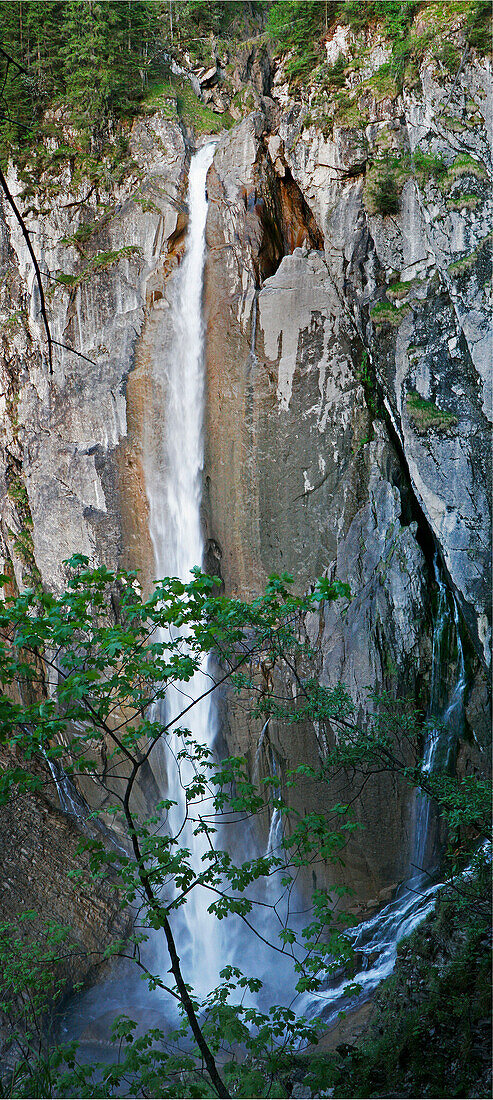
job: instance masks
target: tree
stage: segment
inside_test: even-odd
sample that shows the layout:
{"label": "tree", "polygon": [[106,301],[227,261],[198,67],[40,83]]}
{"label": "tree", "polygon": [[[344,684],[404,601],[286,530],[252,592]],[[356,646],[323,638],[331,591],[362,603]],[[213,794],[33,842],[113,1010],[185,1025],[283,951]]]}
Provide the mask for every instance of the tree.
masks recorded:
{"label": "tree", "polygon": [[[41,3],[36,0],[23,4],[17,0],[9,0],[3,5],[0,44],[1,88],[0,97],[0,142],[3,150],[18,160],[25,160],[39,141],[59,135],[61,147],[71,143],[62,123],[43,117],[48,107],[62,107],[64,115],[71,114],[70,123],[82,132],[88,130],[99,144],[107,140],[109,127],[123,117],[133,114],[142,97],[149,74],[160,67],[166,43],[161,31],[160,6],[151,0],[116,0],[110,4],[94,0],[47,0]],[[77,155],[78,141],[72,136],[71,156]]]}
{"label": "tree", "polygon": [[[270,938],[272,950],[290,962],[297,992],[314,992],[352,951],[345,932],[350,920],[326,890],[315,889],[306,924],[291,916],[298,874],[322,860],[337,865],[354,826],[349,806],[330,803],[331,776],[338,767],[360,771],[364,782],[369,771],[389,768],[437,798],[446,812],[464,820],[461,796],[467,803],[467,828],[476,835],[483,829],[485,792],[477,783],[474,791],[424,773],[418,768],[423,721],[381,704],[380,713],[361,730],[344,690],[328,691],[306,673],[307,650],[303,640],[302,617],[322,600],[348,596],[347,586],[319,580],[308,598],[293,595],[289,577],[271,577],[265,596],[250,603],[217,595],[216,580],[197,572],[191,584],[166,578],[143,600],[135,573],[89,570],[86,558],[72,558],[67,591],[59,597],[33,590],[5,601],[0,612],[0,739],[12,754],[0,778],[0,796],[4,801],[16,790],[34,791],[46,783],[46,764],[74,778],[87,777],[110,798],[104,810],[113,832],[99,830],[83,840],[94,876],[112,868],[121,906],[132,906],[138,918],[131,941],[113,944],[109,953],[131,958],[150,983],[177,1003],[183,1020],[174,1033],[175,1050],[160,1027],[135,1036],[135,1021],[117,1018],[113,1031],[120,1053],[112,1066],[83,1066],[73,1045],[66,1049],[28,1042],[26,1035],[38,1034],[47,957],[53,964],[53,935],[36,957],[19,946],[15,928],[2,929],[0,960],[20,957],[20,978],[9,979],[14,993],[3,1002],[33,1005],[35,1023],[22,1017],[16,1033],[21,1058],[12,1075],[15,1095],[99,1096],[124,1086],[131,1095],[247,1095],[276,1095],[276,1080],[301,1043],[316,1043],[317,1027],[288,1007],[262,1005],[262,979],[242,972],[235,958],[222,968],[215,988],[201,1001],[183,964],[183,915],[199,893],[207,898],[204,910],[219,922],[226,918],[241,922],[260,945]],[[199,704],[225,684],[235,691],[259,725],[313,720],[339,730],[338,743],[318,772],[300,765],[286,776],[286,789],[303,778],[326,782],[327,805],[321,813],[294,813],[276,772],[254,783],[243,757],[216,760],[211,748],[190,731],[189,719]],[[138,813],[137,786],[166,741],[172,745],[181,794],[173,794],[171,782],[151,814]],[[285,824],[282,832],[263,854],[236,859],[227,832],[269,813]],[[144,947],[151,933],[165,941],[172,984],[148,962]],[[265,932],[256,912],[275,912],[275,934]],[[183,695],[194,678],[204,685],[192,698]],[[216,673],[203,659],[214,652]],[[295,692],[283,682],[288,672]]]}
{"label": "tree", "polygon": [[[295,721],[296,708],[279,694],[255,686],[255,666],[260,659],[271,667],[304,649],[297,636],[299,616],[317,601],[348,593],[344,586],[321,581],[312,597],[303,599],[290,594],[286,578],[272,578],[264,598],[248,604],[213,594],[215,581],[198,573],[189,585],[170,578],[158,584],[148,601],[141,598],[135,574],[88,569],[86,559],[71,559],[73,573],[66,592],[60,598],[32,590],[6,602],[0,614],[0,736],[17,760],[3,771],[0,787],[4,799],[17,790],[35,790],[44,784],[44,761],[72,776],[88,775],[111,795],[114,832],[125,833],[128,855],[95,837],[84,840],[95,875],[108,865],[116,868],[122,903],[145,911],[144,923],[156,930],[166,942],[174,985],[170,992],[180,1005],[215,1094],[229,1096],[225,1080],[240,1074],[233,1058],[222,1080],[215,1057],[225,1035],[248,1051],[242,1073],[247,1073],[272,1044],[281,1048],[303,1035],[315,1040],[315,1029],[283,1006],[264,1013],[244,1002],[245,991],[258,992],[261,982],[244,976],[236,965],[224,968],[220,983],[201,1010],[183,972],[174,929],[194,890],[208,891],[211,912],[220,920],[233,913],[261,938],[251,921],[256,885],[280,875],[279,892],[290,897],[300,867],[322,858],[337,861],[352,823],[341,818],[344,807],[334,807],[342,825],[330,831],[322,814],[290,815],[290,826],[280,847],[237,865],[227,847],[218,844],[220,824],[265,812],[268,801],[281,816],[289,814],[276,777],[269,777],[258,789],[247,776],[245,759],[229,757],[217,764],[209,747],[195,740],[183,723],[199,702],[187,699],[180,711],[167,716],[161,706],[173,689],[186,685],[201,670],[206,679],[202,699],[228,681],[249,698],[257,690],[257,716]],[[331,964],[328,958],[350,951],[341,933],[342,915],[333,916],[329,895],[317,890],[309,929],[293,928],[286,904],[275,949],[291,958],[299,990],[315,989]],[[177,802],[166,795],[146,819],[136,812],[135,788],[161,743],[179,725],[174,734],[176,761],[185,796],[176,821]],[[151,1047],[173,1096],[173,1062],[163,1054],[155,1034]],[[205,840],[199,865],[183,839],[186,822],[191,823],[191,837]],[[214,649],[222,669],[215,679],[204,669],[203,658]],[[179,1065],[196,1078],[198,1062],[190,1055]],[[141,938],[136,934],[133,945],[136,961],[141,967]],[[150,985],[168,988],[159,974],[148,973]],[[118,1035],[132,1038],[132,1026],[119,1023]],[[110,1081],[129,1070],[126,1065],[111,1068]],[[106,760],[102,774],[99,765],[101,750]],[[128,954],[128,945],[118,944],[118,951]],[[239,1003],[230,1001],[238,989]],[[112,781],[123,770],[119,785]],[[342,712],[340,697],[333,704]]]}
{"label": "tree", "polygon": [[143,72],[147,67],[145,59],[146,52],[159,31],[155,6],[144,1],[103,3],[98,0],[70,0],[66,5],[64,30],[65,43],[61,50],[64,61],[66,97],[80,121],[91,123],[97,133],[112,118],[116,118],[138,102],[143,87]]}
{"label": "tree", "polygon": [[266,32],[277,48],[292,51],[293,55],[288,65],[288,75],[299,78],[306,77],[322,60],[320,45],[321,36],[337,15],[339,4],[332,2],[323,4],[316,0],[274,0],[269,9],[266,25]]}

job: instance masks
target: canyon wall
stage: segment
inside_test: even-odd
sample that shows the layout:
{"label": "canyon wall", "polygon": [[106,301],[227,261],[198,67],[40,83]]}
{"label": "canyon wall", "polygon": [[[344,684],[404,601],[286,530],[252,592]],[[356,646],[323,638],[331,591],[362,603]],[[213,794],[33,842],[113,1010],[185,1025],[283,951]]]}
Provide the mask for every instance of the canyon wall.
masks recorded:
{"label": "canyon wall", "polygon": [[[362,122],[332,128],[304,101],[291,102],[280,65],[274,79],[257,63],[256,110],[220,137],[209,177],[205,303],[207,334],[206,458],[203,507],[208,569],[221,575],[227,593],[251,596],[262,590],[268,573],[289,571],[302,591],[320,574],[349,583],[352,598],[327,605],[305,622],[322,683],[345,685],[363,718],[372,690],[427,708],[435,593],[433,562],[435,552],[459,607],[468,665],[467,720],[457,755],[461,773],[488,767],[489,562],[490,351],[488,321],[489,214],[488,65],[472,57],[454,82],[432,62],[422,65],[419,88],[390,97],[363,88]],[[164,380],[159,353],[167,338],[167,280],[181,257],[186,225],[186,176],[192,135],[157,111],[134,123],[130,145],[135,167],[126,182],[97,199],[71,189],[70,178],[59,178],[56,202],[27,219],[42,270],[71,276],[70,284],[52,284],[48,304],[55,346],[53,375],[49,374],[34,276],[20,230],[7,208],[2,225],[1,534],[4,566],[20,589],[36,575],[55,592],[64,587],[64,559],[79,551],[95,562],[141,568],[147,586],[154,576],[143,465],[158,449]],[[379,776],[355,802],[356,816],[367,828],[348,848],[345,874],[361,905],[381,899],[407,872],[413,822],[409,794]],[[309,727],[287,734],[271,728],[271,747],[282,767],[323,759],[331,736]],[[385,215],[378,210],[378,158],[383,148],[400,163],[398,212]],[[230,706],[229,746],[246,751],[253,766],[259,732]],[[369,76],[382,62],[382,43],[369,43]],[[334,51],[347,49],[347,33],[337,28]],[[445,677],[453,683],[457,657],[451,652]],[[352,794],[348,779],[335,790],[337,800]],[[13,172],[10,185],[17,195],[22,187]],[[305,806],[309,796],[301,785],[297,798]]]}

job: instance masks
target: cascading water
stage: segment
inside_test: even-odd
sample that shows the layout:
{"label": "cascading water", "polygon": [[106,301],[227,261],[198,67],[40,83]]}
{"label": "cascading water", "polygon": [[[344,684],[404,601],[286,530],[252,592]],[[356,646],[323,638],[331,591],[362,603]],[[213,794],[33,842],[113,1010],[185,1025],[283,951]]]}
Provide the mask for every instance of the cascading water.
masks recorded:
{"label": "cascading water", "polygon": [[[439,568],[438,559],[435,555],[434,571],[438,592],[438,598],[433,637],[430,701],[428,711],[428,731],[423,753],[422,771],[429,775],[438,767],[445,769],[449,764],[457,738],[462,729],[466,680],[463,650],[459,627],[459,616],[457,604],[453,599],[454,634],[457,651],[457,662],[454,686],[447,699],[447,685],[443,681],[446,653],[450,648],[449,629],[451,625],[447,589]],[[431,870],[437,861],[436,842],[436,832],[431,801],[424,793],[419,792],[416,798],[414,835],[413,868],[418,875]]]}
{"label": "cascading water", "polygon": [[[336,1019],[340,1011],[354,1008],[368,999],[380,982],[392,972],[396,960],[398,943],[418,926],[435,904],[435,896],[442,886],[433,874],[436,870],[435,831],[431,830],[432,810],[430,800],[423,792],[416,792],[414,812],[414,836],[410,863],[411,877],[401,886],[393,900],[373,917],[356,927],[349,935],[357,957],[362,956],[364,967],[351,979],[362,988],[358,997],[349,998],[345,992],[347,978],[334,984],[332,988],[315,995],[313,1001],[327,1025]],[[438,599],[433,632],[431,680],[426,743],[423,749],[422,772],[430,775],[437,766],[446,767],[462,725],[466,679],[463,650],[459,628],[459,615],[455,599],[453,620],[457,650],[457,664],[454,686],[447,700],[445,671],[451,647],[447,636],[450,625],[449,596],[435,555],[434,572],[438,590]],[[310,1015],[314,1010],[313,1005],[305,1002],[302,1009]]]}
{"label": "cascading water", "polygon": [[[193,567],[202,564],[204,550],[200,520],[203,456],[204,356],[204,333],[202,313],[202,291],[205,254],[205,228],[207,212],[206,177],[214,152],[214,143],[209,143],[193,156],[190,165],[188,200],[190,220],[182,265],[167,292],[169,301],[161,362],[156,365],[161,374],[160,388],[164,394],[164,411],[160,444],[149,449],[146,464],[146,488],[149,504],[149,523],[157,577],[176,576],[188,581]],[[185,976],[200,998],[216,986],[220,970],[228,962],[262,978],[268,999],[291,999],[293,986],[292,960],[286,957],[285,974],[276,973],[272,984],[272,962],[268,948],[264,952],[261,941],[245,935],[241,920],[230,915],[223,937],[223,925],[207,911],[212,897],[202,887],[190,892],[186,904],[173,914],[173,924]],[[161,764],[163,796],[176,803],[168,816],[166,828],[180,837],[180,845],[190,851],[196,871],[201,870],[208,843],[203,834],[195,835],[194,807],[185,800],[184,788],[193,777],[192,767],[175,759],[183,745],[179,734],[170,733],[161,742],[163,759]],[[198,702],[185,717],[194,740],[213,748],[217,725],[213,696]],[[206,662],[184,689],[168,688],[166,698],[166,722],[179,713],[188,702],[199,698],[210,684]],[[268,883],[264,894],[259,890],[262,913],[257,920],[258,931],[277,942],[279,917],[274,917],[274,929],[266,927],[266,914],[273,903]],[[245,825],[233,839],[236,858],[259,855]],[[269,853],[279,850],[282,837],[282,816],[274,807],[270,824]],[[256,298],[254,304],[250,368],[255,366]],[[158,963],[163,972],[170,965],[164,956]],[[259,742],[259,750],[267,729],[266,721]]]}
{"label": "cascading water", "polygon": [[[184,258],[178,272],[167,281],[168,311],[163,319],[161,359],[153,365],[159,376],[155,381],[164,394],[163,417],[158,443],[147,448],[145,462],[150,528],[157,577],[178,576],[188,582],[193,567],[202,564],[204,550],[200,520],[203,455],[204,351],[202,300],[207,207],[206,178],[215,147],[211,142],[193,156],[190,166],[188,199],[190,218]],[[374,917],[358,926],[351,935],[354,949],[364,960],[362,968],[352,979],[363,987],[357,1000],[346,997],[347,977],[322,992],[295,998],[296,1010],[311,1016],[322,1015],[328,1024],[344,1009],[350,1009],[369,997],[380,981],[393,970],[399,939],[411,932],[432,908],[440,884],[417,874],[402,887],[392,902]],[[221,937],[221,925],[207,910],[209,899],[205,890],[197,888],[173,916],[184,974],[198,996],[205,996],[215,985],[221,968],[227,960],[239,963],[244,971],[261,973],[264,979],[273,965],[260,957],[258,941],[243,941],[233,918],[228,921],[228,952]],[[441,677],[446,629],[450,620],[446,590],[436,565],[438,604],[434,627],[430,717],[441,718],[442,726],[429,722],[429,737],[424,748],[423,770],[430,773],[439,761],[443,764],[460,723],[465,687],[464,663],[455,604],[454,616],[457,651],[457,679],[448,703],[444,705]],[[154,763],[157,778],[161,767],[163,796],[175,802],[166,825],[174,835],[180,834],[180,846],[189,849],[195,870],[199,870],[206,850],[206,838],[195,834],[194,805],[186,802],[185,789],[194,775],[191,766],[177,759],[183,740],[172,729],[162,741],[162,759]],[[171,686],[166,698],[166,721],[170,721],[189,701],[199,700],[186,716],[194,740],[212,747],[216,736],[216,718],[212,698],[199,699],[211,682],[206,662],[182,690]],[[424,797],[416,799],[412,864],[418,868],[426,868],[431,803]],[[284,968],[273,973],[273,1000],[291,1001],[295,980],[288,956]],[[282,814],[273,806],[266,854],[282,853]],[[257,774],[268,728],[267,720],[259,737],[255,765]],[[250,369],[255,366],[256,301],[253,318]],[[276,875],[266,887],[264,911],[271,910],[269,891],[276,885]],[[121,988],[116,981],[113,995],[121,1011]],[[277,928],[264,928],[267,938],[275,942]],[[157,962],[164,973],[170,964],[164,957]],[[136,996],[132,987],[132,1012],[136,1007]],[[271,758],[271,774],[276,773],[275,760]],[[447,730],[444,751],[441,729]],[[148,1002],[143,998],[143,1011],[148,1012]],[[238,838],[238,846],[245,842],[245,836]]]}
{"label": "cascading water", "polygon": [[[188,193],[189,221],[184,258],[171,291],[170,323],[174,327],[160,366],[164,377],[165,405],[162,429],[162,452],[157,463],[146,472],[150,533],[154,551],[157,577],[174,576],[189,582],[192,568],[202,565],[204,548],[200,520],[203,458],[204,342],[202,295],[205,254],[205,228],[207,212],[206,175],[212,161],[215,145],[209,142],[193,156],[190,164]],[[203,996],[213,987],[221,966],[221,950],[218,923],[206,910],[210,900],[200,888],[193,891],[177,916],[180,922],[180,952],[185,972],[192,976],[195,991]],[[195,869],[200,870],[207,843],[203,834],[195,835],[194,805],[187,803],[185,791],[194,774],[192,764],[176,760],[184,742],[171,729],[163,746],[166,796],[175,803],[168,814],[168,826],[174,835],[180,835],[180,845],[190,851]],[[183,690],[170,685],[166,698],[166,721],[170,721],[189,701],[198,700],[187,716],[187,724],[195,741],[212,748],[216,732],[214,705],[210,698],[200,698],[211,683],[205,661]]]}
{"label": "cascading water", "polygon": [[[266,851],[266,855],[269,856],[280,851],[283,837],[283,821],[281,812],[276,806],[272,810]],[[277,777],[277,768],[275,759],[273,753],[271,753],[271,775]]]}
{"label": "cascading water", "polygon": [[[192,566],[202,564],[203,552],[200,513],[203,454],[202,427],[204,401],[202,287],[205,256],[205,227],[207,208],[205,181],[215,147],[208,143],[191,160],[189,182],[190,220],[184,260],[170,292],[169,325],[173,326],[160,367],[164,379],[165,405],[160,459],[147,467],[146,480],[150,514],[150,529],[157,575],[189,579]],[[365,968],[353,979],[363,987],[360,999],[366,999],[383,978],[394,969],[398,941],[415,927],[432,907],[440,885],[419,872],[401,888],[391,904],[352,932],[353,947],[365,958]],[[180,950],[186,974],[193,975],[194,988],[199,995],[205,995],[212,987],[225,960],[216,920],[207,911],[208,900],[203,890],[195,890],[180,911]],[[441,725],[429,723],[429,736],[424,749],[423,770],[432,771],[439,756],[442,764],[443,730],[455,725],[463,701],[465,679],[456,608],[455,619],[458,654],[458,676],[448,707],[442,708],[441,685],[444,638],[449,617],[446,587],[435,564],[439,601],[435,618],[429,718],[441,719]],[[181,842],[190,849],[197,870],[205,850],[205,841],[194,835],[193,824],[187,817],[183,788],[191,777],[176,767],[176,755],[180,746],[171,733],[166,740],[164,768],[167,797],[176,803],[169,822],[175,832],[181,831]],[[431,803],[424,795],[416,797],[412,867],[426,870]],[[346,1005],[345,980],[332,989],[297,1002],[299,1010],[309,1014],[322,1013],[329,1022]],[[195,740],[212,747],[216,733],[213,705],[209,698],[194,706],[187,717]],[[271,854],[282,842],[282,816],[273,808],[266,853]],[[187,702],[203,694],[208,669],[204,665],[187,685]],[[183,708],[184,696],[172,687],[167,695],[167,720]],[[229,958],[237,940],[233,922],[228,922]],[[258,759],[268,722],[259,738]],[[254,340],[249,365],[255,365]]]}

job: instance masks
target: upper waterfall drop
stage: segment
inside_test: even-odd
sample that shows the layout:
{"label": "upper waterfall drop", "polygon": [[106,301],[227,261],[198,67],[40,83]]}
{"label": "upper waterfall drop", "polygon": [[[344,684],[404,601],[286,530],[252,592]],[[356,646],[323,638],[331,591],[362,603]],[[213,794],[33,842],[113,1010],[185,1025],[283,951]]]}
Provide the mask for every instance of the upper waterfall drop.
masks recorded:
{"label": "upper waterfall drop", "polygon": [[[193,156],[190,163],[188,193],[189,221],[184,258],[174,284],[171,323],[173,330],[167,360],[163,365],[165,380],[165,404],[162,440],[162,465],[154,485],[146,478],[149,507],[149,525],[157,576],[178,576],[183,580],[189,580],[191,568],[202,565],[204,547],[200,521],[203,457],[204,367],[204,326],[202,308],[203,277],[205,260],[205,229],[207,214],[206,177],[214,155],[215,143],[207,143]],[[160,480],[164,471],[164,484]]]}
{"label": "upper waterfall drop", "polygon": [[[200,518],[202,488],[204,389],[204,328],[202,308],[203,280],[206,250],[205,231],[207,212],[206,177],[214,155],[215,143],[207,143],[191,158],[188,189],[189,221],[183,262],[175,278],[170,280],[169,303],[160,364],[164,408],[157,454],[146,465],[146,486],[149,505],[149,524],[157,577],[175,576],[186,582],[191,581],[193,568],[202,566],[204,547]],[[192,864],[198,874],[207,850],[207,841],[199,828],[193,802],[187,789],[195,776],[193,761],[179,757],[183,748],[182,732],[171,725],[162,741],[160,786],[166,798],[174,802],[168,811],[166,828],[172,836],[180,837],[180,846],[189,851]],[[186,974],[198,995],[206,995],[216,982],[221,964],[221,938],[216,919],[206,910],[210,899],[202,889],[192,891],[176,918],[180,923],[180,952]],[[216,733],[215,707],[210,696],[203,697],[211,682],[206,657],[186,684],[169,684],[165,704],[165,721],[170,724],[188,704],[194,703],[185,720],[195,742],[212,749]],[[166,641],[167,635],[162,631],[161,640]]]}

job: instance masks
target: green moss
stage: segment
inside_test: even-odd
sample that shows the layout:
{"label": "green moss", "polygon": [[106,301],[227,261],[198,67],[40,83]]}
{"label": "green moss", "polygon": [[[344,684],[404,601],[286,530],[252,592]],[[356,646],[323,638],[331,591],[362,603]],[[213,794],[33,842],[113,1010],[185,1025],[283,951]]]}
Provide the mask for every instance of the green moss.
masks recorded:
{"label": "green moss", "polygon": [[107,270],[122,259],[140,256],[142,251],[140,246],[126,246],[118,250],[113,250],[100,252],[91,258],[83,270],[76,275],[71,275],[61,272],[57,272],[57,279],[58,283],[71,289],[75,289],[88,281],[101,270]]}
{"label": "green moss", "polygon": [[406,282],[397,282],[389,286],[386,292],[388,297],[393,301],[400,300],[408,296],[414,284],[414,279]]}
{"label": "green moss", "polygon": [[6,472],[7,492],[10,500],[14,503],[20,526],[20,530],[16,533],[8,527],[8,532],[13,550],[23,563],[28,584],[38,586],[41,582],[41,577],[35,560],[32,530],[33,524],[27,491],[24,481],[17,469],[9,467]]}
{"label": "green moss", "polygon": [[21,308],[14,311],[10,316],[0,323],[0,330],[3,335],[12,337],[15,333],[20,331],[27,326],[27,311]]}
{"label": "green moss", "polygon": [[431,401],[424,399],[415,391],[410,391],[406,397],[406,405],[409,418],[414,428],[418,434],[423,434],[431,429],[442,432],[458,424],[458,419],[454,414],[440,409]]}
{"label": "green moss", "polygon": [[26,570],[28,581],[33,587],[41,586],[41,576],[35,559],[33,538],[30,530],[25,528],[15,536],[13,532],[9,531],[10,536],[13,540],[13,550],[20,558]]}
{"label": "green moss", "polygon": [[447,130],[452,133],[461,133],[468,128],[466,123],[454,116],[446,115],[439,115],[439,123]]}
{"label": "green moss", "polygon": [[96,227],[96,223],[85,223],[79,226],[77,230],[70,236],[61,239],[61,243],[69,245],[70,244],[78,245],[86,243],[90,238]]}
{"label": "green moss", "polygon": [[255,108],[255,101],[252,86],[248,85],[236,92],[231,101],[231,107],[235,107],[243,116],[252,112]]}
{"label": "green moss", "polygon": [[362,110],[359,105],[359,96],[354,96],[342,93],[336,98],[333,121],[337,125],[352,128],[361,128],[365,123],[368,117],[367,112]]}
{"label": "green moss", "polygon": [[169,79],[162,79],[150,82],[148,93],[143,103],[143,107],[152,110],[159,109],[160,113],[166,118],[170,120],[178,120],[178,113],[176,100],[178,83]]}
{"label": "green moss", "polygon": [[481,198],[475,194],[468,194],[450,198],[447,201],[447,208],[450,210],[460,211],[474,209],[481,203]]}
{"label": "green moss", "polygon": [[395,98],[398,93],[398,89],[392,67],[390,62],[386,62],[378,69],[368,81],[368,85],[375,94],[377,102],[384,98]]}
{"label": "green moss", "polygon": [[172,120],[181,120],[188,126],[192,127],[197,135],[218,133],[222,130],[230,128],[235,122],[228,112],[220,114],[203,103],[195,94],[191,86],[187,81],[174,77],[165,80],[153,83],[143,104],[150,112],[158,109],[166,117]]}
{"label": "green moss", "polygon": [[370,315],[376,328],[386,323],[393,327],[398,327],[402,322],[409,311],[407,307],[397,308],[391,304],[383,301],[371,309]]}
{"label": "green moss", "polygon": [[8,495],[26,514],[25,518],[28,522],[29,526],[32,526],[32,521],[30,513],[28,497],[26,487],[22,479],[18,474],[14,474],[8,481],[7,490]]}
{"label": "green moss", "polygon": [[204,104],[197,98],[190,85],[186,85],[177,93],[177,105],[179,117],[188,125],[192,127],[197,135],[218,133],[234,125],[234,120],[228,112],[219,114]]}
{"label": "green moss", "polygon": [[447,173],[448,181],[452,182],[456,179],[465,176],[470,176],[477,179],[485,179],[487,174],[484,166],[468,154],[460,154],[454,161]]}
{"label": "green moss", "polygon": [[430,178],[441,179],[447,174],[447,167],[442,157],[436,154],[428,153],[424,153],[421,149],[417,148],[412,157],[412,163],[414,172],[419,181],[423,183]]}
{"label": "green moss", "polygon": [[464,274],[470,271],[475,266],[478,254],[476,249],[475,251],[452,263],[448,267],[448,271],[452,276],[456,276]]}

